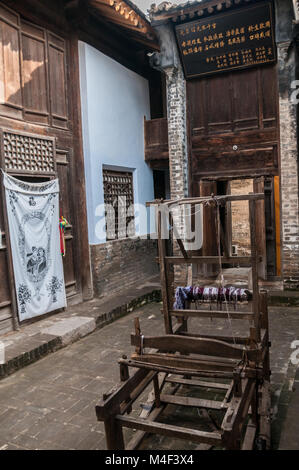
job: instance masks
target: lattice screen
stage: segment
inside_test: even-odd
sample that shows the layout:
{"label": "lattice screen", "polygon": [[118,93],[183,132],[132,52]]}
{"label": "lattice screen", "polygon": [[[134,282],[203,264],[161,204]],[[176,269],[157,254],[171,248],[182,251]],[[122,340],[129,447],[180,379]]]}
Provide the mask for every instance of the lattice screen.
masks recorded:
{"label": "lattice screen", "polygon": [[10,131],[4,130],[2,138],[3,140],[3,151],[5,170],[8,171],[15,171],[19,173],[49,173],[53,174],[55,171],[55,147],[53,139],[47,139],[37,135],[29,135],[17,133]]}
{"label": "lattice screen", "polygon": [[133,192],[133,173],[108,170],[103,170],[104,200],[106,207],[106,234],[107,240],[117,239],[129,237],[135,235],[134,220],[134,216],[131,212],[128,214],[129,207],[133,205],[134,201]]}

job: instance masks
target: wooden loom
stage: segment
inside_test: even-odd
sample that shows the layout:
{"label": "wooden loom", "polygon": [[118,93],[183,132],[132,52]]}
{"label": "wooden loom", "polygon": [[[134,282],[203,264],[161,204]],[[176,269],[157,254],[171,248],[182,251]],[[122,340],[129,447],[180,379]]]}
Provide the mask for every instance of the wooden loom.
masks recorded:
{"label": "wooden loom", "polygon": [[[264,198],[264,194],[252,194],[244,196],[222,196],[206,198],[196,198],[180,200],[179,204],[207,203],[217,206],[236,200],[249,200],[249,208],[251,247],[251,257],[220,257],[222,264],[252,265],[252,308],[251,312],[237,311],[191,309],[173,310],[173,277],[171,273],[171,266],[185,264],[217,264],[219,258],[208,256],[193,256],[186,251],[181,240],[177,240],[183,256],[166,256],[165,243],[161,236],[161,211],[158,215],[158,240],[165,335],[146,337],[142,335],[138,318],[135,319],[135,334],[131,335],[131,344],[135,346],[135,352],[129,360],[125,356],[119,360],[121,384],[103,396],[103,400],[96,406],[97,419],[105,423],[107,449],[135,449],[139,446],[146,434],[158,434],[187,440],[200,444],[199,449],[215,447],[250,450],[256,445],[266,449],[270,447],[270,393],[269,336],[267,298],[267,293],[259,290],[255,214],[256,203]],[[209,431],[162,423],[157,421],[169,404],[185,407],[192,407],[203,410],[216,410],[221,416],[221,421]],[[250,322],[249,335],[241,337],[194,334],[188,331],[188,317],[224,319],[229,317],[229,321],[240,320]],[[209,399],[176,394],[183,387],[188,390],[217,391],[225,395],[222,399]],[[153,390],[149,396],[147,406],[138,417],[129,417],[133,405],[145,390],[152,386]],[[125,447],[122,427],[139,430]],[[129,368],[133,368],[135,372],[129,377]],[[173,317],[177,317],[177,323],[173,325]],[[177,201],[167,201],[168,205]]]}

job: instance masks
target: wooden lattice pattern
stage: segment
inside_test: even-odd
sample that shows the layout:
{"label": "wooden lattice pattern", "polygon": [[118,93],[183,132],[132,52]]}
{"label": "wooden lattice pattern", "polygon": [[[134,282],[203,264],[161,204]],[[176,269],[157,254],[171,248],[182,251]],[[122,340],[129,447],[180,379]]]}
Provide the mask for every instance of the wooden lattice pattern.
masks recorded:
{"label": "wooden lattice pattern", "polygon": [[6,131],[3,134],[3,146],[5,166],[6,171],[15,170],[24,172],[49,173],[55,173],[55,149],[53,140],[44,139],[38,136],[32,136]]}
{"label": "wooden lattice pattern", "polygon": [[134,236],[133,223],[129,223],[134,220],[134,215],[128,215],[128,208],[133,205],[134,201],[133,192],[133,176],[131,172],[124,172],[108,170],[103,170],[104,201],[106,208],[106,235],[108,240],[119,238],[124,238]]}

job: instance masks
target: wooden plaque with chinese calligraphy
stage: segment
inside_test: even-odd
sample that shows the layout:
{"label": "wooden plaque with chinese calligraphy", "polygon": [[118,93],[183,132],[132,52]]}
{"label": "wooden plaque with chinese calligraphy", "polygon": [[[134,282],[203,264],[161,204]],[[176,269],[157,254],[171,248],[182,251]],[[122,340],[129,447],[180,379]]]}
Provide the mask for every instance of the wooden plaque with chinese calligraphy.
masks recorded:
{"label": "wooden plaque with chinese calligraphy", "polygon": [[190,22],[186,24],[177,25],[175,29],[178,43],[186,78],[190,78],[209,75],[221,72],[273,63],[276,61],[276,48],[275,43],[272,3],[266,2],[206,19]]}

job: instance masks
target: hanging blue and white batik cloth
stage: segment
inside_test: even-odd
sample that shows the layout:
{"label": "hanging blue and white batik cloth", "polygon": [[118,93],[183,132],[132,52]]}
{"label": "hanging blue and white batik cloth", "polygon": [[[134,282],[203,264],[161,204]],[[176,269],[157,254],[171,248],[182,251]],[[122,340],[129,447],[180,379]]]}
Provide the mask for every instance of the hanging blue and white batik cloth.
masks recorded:
{"label": "hanging blue and white batik cloth", "polygon": [[66,306],[66,298],[62,259],[60,251],[59,224],[59,186],[58,179],[52,180],[45,183],[29,183],[21,181],[4,173],[4,182],[13,265],[19,316],[20,321],[42,315]]}

